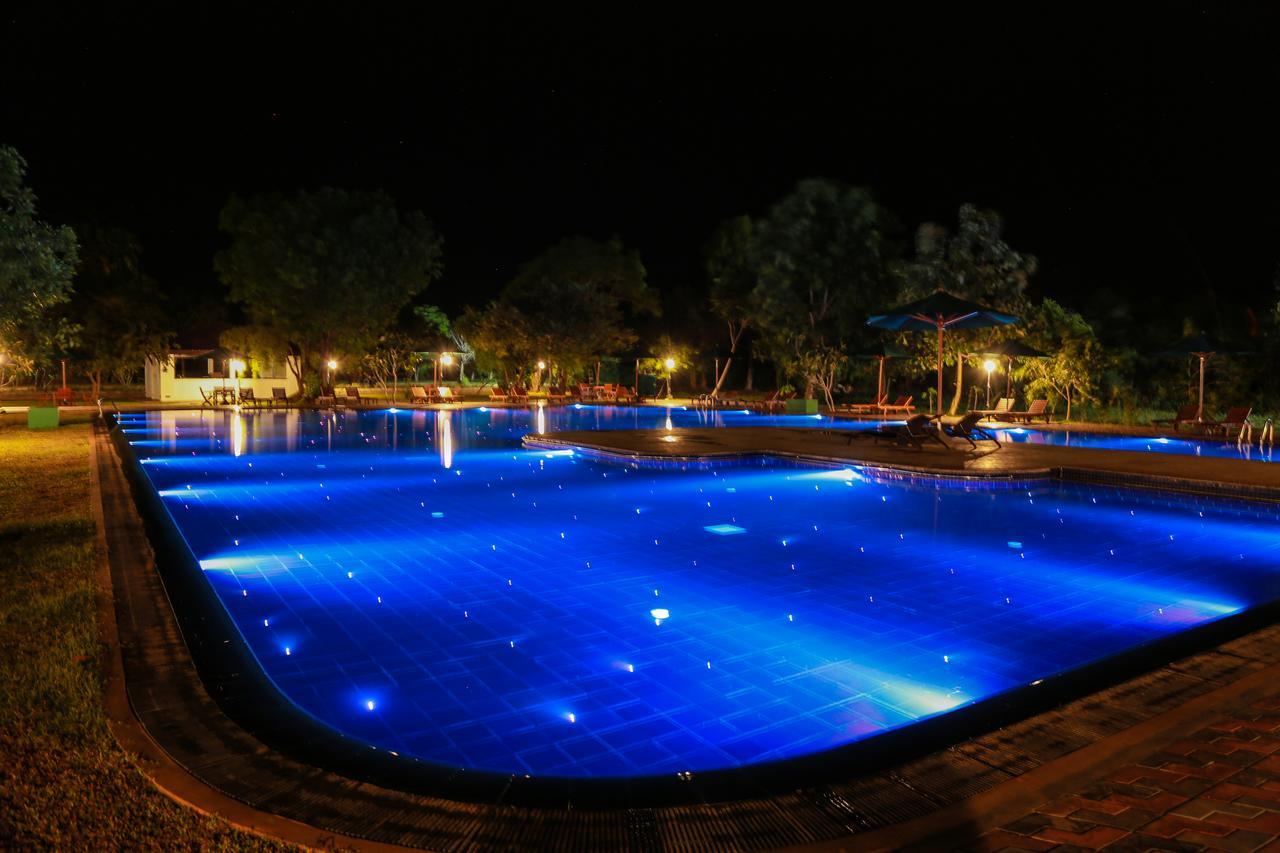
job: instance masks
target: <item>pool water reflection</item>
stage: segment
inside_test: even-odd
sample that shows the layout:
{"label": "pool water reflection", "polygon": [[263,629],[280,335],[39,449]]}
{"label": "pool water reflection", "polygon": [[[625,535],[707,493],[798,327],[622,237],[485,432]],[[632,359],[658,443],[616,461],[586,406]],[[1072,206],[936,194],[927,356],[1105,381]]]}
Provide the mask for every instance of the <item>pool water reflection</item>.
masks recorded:
{"label": "pool water reflection", "polygon": [[[145,470],[216,594],[269,677],[288,698],[322,722],[373,745],[446,765],[539,776],[618,777],[737,767],[819,751],[894,729],[1280,596],[1278,510],[1269,506],[1043,481],[981,488],[876,480],[856,469],[832,470],[768,463],[680,471],[639,469],[587,459],[572,452],[522,450],[518,439],[530,430],[666,427],[667,411],[586,407],[582,409],[314,413],[155,412],[121,419]],[[735,416],[672,411],[673,427],[704,419],[728,425]]]}

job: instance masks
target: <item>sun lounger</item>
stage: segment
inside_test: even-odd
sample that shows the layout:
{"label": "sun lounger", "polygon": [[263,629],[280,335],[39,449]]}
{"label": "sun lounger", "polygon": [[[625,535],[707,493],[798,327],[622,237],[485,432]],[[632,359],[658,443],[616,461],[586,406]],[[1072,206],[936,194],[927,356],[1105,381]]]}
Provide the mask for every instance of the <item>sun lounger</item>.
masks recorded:
{"label": "sun lounger", "polygon": [[1048,406],[1047,399],[1042,399],[1033,400],[1026,411],[1018,412],[1010,411],[1005,414],[1006,419],[1010,421],[1020,421],[1030,424],[1035,418],[1043,418],[1045,423],[1049,423],[1051,414],[1048,410]]}
{"label": "sun lounger", "polygon": [[949,436],[962,439],[968,442],[970,446],[976,449],[976,440],[992,441],[998,449],[1001,445],[995,435],[979,425],[979,421],[985,416],[981,412],[971,411],[956,421],[949,422],[945,421],[941,422],[941,428]]}
{"label": "sun lounger", "polygon": [[447,386],[437,386],[436,391],[439,400],[443,403],[449,403],[458,402],[460,398],[453,394],[451,387]]}
{"label": "sun lounger", "polygon": [[1159,419],[1151,421],[1153,425],[1162,426],[1169,426],[1174,432],[1178,431],[1183,424],[1198,424],[1197,417],[1199,409],[1197,404],[1188,404],[1178,408],[1173,419]]}
{"label": "sun lounger", "polygon": [[841,405],[836,407],[837,412],[856,414],[873,414],[878,413],[887,403],[888,399],[888,395],[882,395],[876,402],[864,403],[857,403]]}
{"label": "sun lounger", "polygon": [[429,405],[437,401],[435,396],[423,386],[410,386],[410,402],[416,405]]}
{"label": "sun lounger", "polygon": [[915,408],[912,402],[914,397],[910,395],[898,396],[894,404],[888,405],[881,405],[880,412],[885,415],[897,414],[904,415],[909,415],[914,412]]}
{"label": "sun lounger", "polygon": [[254,391],[250,388],[244,388],[239,391],[239,404],[242,406],[251,406],[255,409],[260,409],[261,401],[256,398]]}
{"label": "sun lounger", "polygon": [[931,426],[935,416],[919,413],[910,416],[903,424],[885,425],[872,430],[849,430],[846,439],[850,445],[854,439],[872,438],[875,442],[888,441],[899,446],[910,446],[921,450],[927,442],[933,442],[951,450],[949,445],[939,436],[937,429]]}
{"label": "sun lounger", "polygon": [[271,402],[272,406],[281,405],[288,409],[289,401],[286,388],[276,386],[272,388],[272,397]]}
{"label": "sun lounger", "polygon": [[998,420],[1007,415],[1012,409],[1015,401],[1014,398],[1000,398],[995,408],[983,410],[974,410],[984,418],[989,418]]}
{"label": "sun lounger", "polygon": [[491,386],[489,390],[489,396],[490,402],[507,402],[510,400],[510,396],[501,386]]}
{"label": "sun lounger", "polygon": [[1228,440],[1235,438],[1246,425],[1252,412],[1251,407],[1232,407],[1220,421],[1212,422],[1206,422],[1203,426],[1206,436]]}

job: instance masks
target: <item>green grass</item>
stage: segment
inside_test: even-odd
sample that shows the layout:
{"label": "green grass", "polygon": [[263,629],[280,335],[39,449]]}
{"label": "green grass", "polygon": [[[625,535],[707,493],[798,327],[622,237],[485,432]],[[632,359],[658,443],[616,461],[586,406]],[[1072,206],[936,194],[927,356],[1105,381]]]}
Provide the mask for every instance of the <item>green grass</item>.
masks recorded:
{"label": "green grass", "polygon": [[6,417],[0,429],[0,849],[174,849],[279,850],[288,849],[177,804],[155,789],[108,731],[102,704],[103,677],[95,613],[95,530],[90,501],[90,427],[84,418],[53,431],[29,432]]}

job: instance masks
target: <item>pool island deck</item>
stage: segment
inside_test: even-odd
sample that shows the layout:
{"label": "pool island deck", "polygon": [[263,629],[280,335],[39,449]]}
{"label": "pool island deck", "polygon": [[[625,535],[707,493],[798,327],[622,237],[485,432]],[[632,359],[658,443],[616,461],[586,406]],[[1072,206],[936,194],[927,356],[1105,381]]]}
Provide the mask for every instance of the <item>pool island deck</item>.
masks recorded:
{"label": "pool island deck", "polygon": [[717,458],[762,454],[831,463],[865,465],[924,473],[981,477],[1058,476],[1093,478],[1122,477],[1127,484],[1266,500],[1280,500],[1280,467],[1258,461],[1017,443],[1004,443],[997,449],[982,441],[974,452],[961,440],[949,439],[953,450],[930,444],[918,449],[874,441],[848,430],[778,427],[740,427],[732,428],[679,428],[664,430],[567,431],[525,436],[526,447],[573,447],[624,458],[677,459]]}

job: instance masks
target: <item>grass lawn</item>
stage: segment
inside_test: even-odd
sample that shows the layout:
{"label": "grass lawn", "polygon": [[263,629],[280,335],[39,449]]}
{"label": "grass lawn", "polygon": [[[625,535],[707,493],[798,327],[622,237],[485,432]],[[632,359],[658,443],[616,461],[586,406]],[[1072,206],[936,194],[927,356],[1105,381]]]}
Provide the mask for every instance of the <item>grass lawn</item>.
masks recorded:
{"label": "grass lawn", "polygon": [[110,735],[102,708],[102,682],[95,615],[95,530],[90,497],[90,428],[86,417],[53,431],[27,432],[24,418],[0,418],[0,849],[201,849],[280,850],[287,849],[178,804],[157,791]]}

